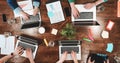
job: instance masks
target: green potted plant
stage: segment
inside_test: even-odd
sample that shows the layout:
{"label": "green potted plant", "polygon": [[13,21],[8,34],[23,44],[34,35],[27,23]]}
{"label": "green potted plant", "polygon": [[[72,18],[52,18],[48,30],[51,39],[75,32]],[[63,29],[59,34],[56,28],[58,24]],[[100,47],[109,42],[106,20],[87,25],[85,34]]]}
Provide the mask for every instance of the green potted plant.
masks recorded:
{"label": "green potted plant", "polygon": [[75,38],[75,28],[71,25],[73,24],[67,23],[65,27],[61,30],[60,34],[65,37],[69,39],[71,39]]}

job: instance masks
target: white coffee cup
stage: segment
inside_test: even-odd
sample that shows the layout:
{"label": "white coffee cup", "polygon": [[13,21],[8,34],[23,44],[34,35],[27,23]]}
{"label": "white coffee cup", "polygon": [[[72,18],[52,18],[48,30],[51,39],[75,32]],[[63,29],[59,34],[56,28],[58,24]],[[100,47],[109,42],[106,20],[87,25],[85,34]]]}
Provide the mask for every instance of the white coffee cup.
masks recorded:
{"label": "white coffee cup", "polygon": [[39,33],[41,34],[45,33],[45,28],[44,27],[40,27],[38,30]]}

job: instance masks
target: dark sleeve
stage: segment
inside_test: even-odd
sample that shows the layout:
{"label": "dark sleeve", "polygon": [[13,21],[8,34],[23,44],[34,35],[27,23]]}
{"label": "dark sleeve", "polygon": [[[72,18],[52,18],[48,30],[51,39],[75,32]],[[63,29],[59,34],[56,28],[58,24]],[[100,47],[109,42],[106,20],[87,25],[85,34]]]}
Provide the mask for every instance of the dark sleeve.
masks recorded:
{"label": "dark sleeve", "polygon": [[39,2],[42,0],[33,0]]}
{"label": "dark sleeve", "polygon": [[14,10],[15,9],[18,7],[19,7],[16,0],[7,0],[8,5]]}
{"label": "dark sleeve", "polygon": [[75,2],[75,0],[67,0],[70,2],[68,3]]}

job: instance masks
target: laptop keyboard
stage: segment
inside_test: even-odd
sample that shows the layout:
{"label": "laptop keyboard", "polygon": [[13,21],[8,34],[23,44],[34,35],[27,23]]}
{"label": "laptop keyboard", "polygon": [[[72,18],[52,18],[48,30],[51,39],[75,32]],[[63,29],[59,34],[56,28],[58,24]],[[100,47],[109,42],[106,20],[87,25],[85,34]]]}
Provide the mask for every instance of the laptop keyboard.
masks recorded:
{"label": "laptop keyboard", "polygon": [[36,47],[31,44],[31,45],[26,43],[20,42],[19,42],[18,46],[19,46],[23,47],[24,51],[26,48],[31,48],[32,52],[34,52]]}
{"label": "laptop keyboard", "polygon": [[38,21],[40,20],[39,15],[38,13],[36,16],[30,15],[28,20],[26,20],[22,19],[23,23],[28,23]]}
{"label": "laptop keyboard", "polygon": [[77,19],[93,19],[93,12],[80,12],[80,17],[76,18]]}
{"label": "laptop keyboard", "polygon": [[61,53],[64,53],[66,51],[69,53],[71,53],[71,51],[75,51],[73,52],[79,53],[79,47],[61,47]]}

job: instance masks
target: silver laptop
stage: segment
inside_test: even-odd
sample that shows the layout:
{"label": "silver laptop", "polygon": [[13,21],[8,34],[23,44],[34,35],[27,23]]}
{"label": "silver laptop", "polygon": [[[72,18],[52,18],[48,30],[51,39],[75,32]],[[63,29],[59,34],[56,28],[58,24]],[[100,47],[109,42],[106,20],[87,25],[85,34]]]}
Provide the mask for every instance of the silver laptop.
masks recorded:
{"label": "silver laptop", "polygon": [[57,1],[49,2],[48,1],[46,5],[48,17],[49,17],[51,24],[57,23],[65,20],[62,8],[60,0]]}
{"label": "silver laptop", "polygon": [[85,9],[83,4],[78,4],[76,5],[75,5],[79,12],[80,16],[81,17],[75,18],[74,18],[72,14],[71,18],[74,25],[99,25],[97,21],[96,20],[96,6],[95,6],[90,9]]}
{"label": "silver laptop", "polygon": [[16,47],[20,46],[24,48],[24,54],[23,52],[22,56],[26,57],[26,53],[25,49],[27,48],[31,48],[33,54],[33,58],[35,58],[38,47],[38,45],[37,40],[26,37],[22,36],[19,36],[16,44]]}
{"label": "silver laptop", "polygon": [[34,27],[38,27],[41,26],[41,18],[40,11],[36,16],[30,15],[29,16],[29,20],[25,20],[21,17],[20,16],[21,22],[21,29],[25,29]]}
{"label": "silver laptop", "polygon": [[72,21],[91,21],[89,20],[94,21],[96,21],[96,6],[95,6],[90,9],[85,9],[83,4],[77,4],[79,5],[75,5],[78,10],[80,14],[80,17],[76,18],[75,19],[72,14],[72,17],[71,15]]}
{"label": "silver laptop", "polygon": [[67,60],[72,60],[71,53],[71,51],[73,51],[77,53],[76,57],[77,55],[77,60],[81,60],[81,41],[77,40],[62,40],[60,41],[59,42],[59,57],[60,59],[62,55],[66,50],[68,53],[66,61]]}

